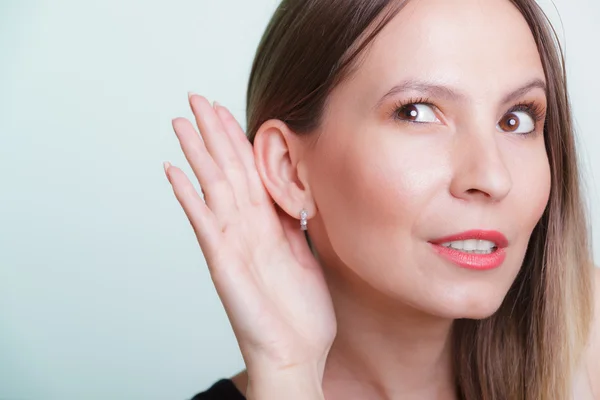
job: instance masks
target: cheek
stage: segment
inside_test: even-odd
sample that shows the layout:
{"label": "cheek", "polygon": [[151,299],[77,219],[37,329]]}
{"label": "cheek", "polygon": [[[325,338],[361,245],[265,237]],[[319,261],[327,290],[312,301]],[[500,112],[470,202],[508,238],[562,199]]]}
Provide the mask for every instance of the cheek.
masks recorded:
{"label": "cheek", "polygon": [[512,210],[517,213],[514,220],[519,229],[518,233],[527,239],[542,215],[548,203],[551,187],[551,174],[548,159],[543,145],[540,145],[537,151],[529,151],[526,157],[513,158],[520,161],[511,165],[511,173],[513,182],[512,195]]}
{"label": "cheek", "polygon": [[313,165],[319,170],[314,170],[313,189],[317,205],[332,246],[340,258],[348,265],[383,263],[390,262],[382,258],[390,252],[390,245],[409,242],[417,220],[431,201],[442,190],[449,169],[442,152],[433,156],[435,149],[430,143],[415,143],[402,143],[398,137],[384,136],[379,131],[380,140],[372,139],[377,133],[363,135],[371,140],[355,140],[352,145],[342,149],[325,151]]}

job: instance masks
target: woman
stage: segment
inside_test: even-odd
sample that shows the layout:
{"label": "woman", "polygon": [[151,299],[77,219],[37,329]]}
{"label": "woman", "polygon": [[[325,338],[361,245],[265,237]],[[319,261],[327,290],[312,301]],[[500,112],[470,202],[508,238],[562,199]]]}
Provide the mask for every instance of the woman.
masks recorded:
{"label": "woman", "polygon": [[165,171],[196,235],[237,338],[247,369],[230,380],[223,380],[194,399],[246,398],[251,399],[587,399],[600,398],[599,306],[592,295],[600,280],[593,264],[582,200],[562,54],[549,23],[533,0],[386,1],[286,0],[279,6],[261,41],[248,84],[247,137],[226,108],[195,94],[189,97],[200,133],[184,118],[173,119],[174,130],[205,195],[202,200],[181,170],[166,163]]}

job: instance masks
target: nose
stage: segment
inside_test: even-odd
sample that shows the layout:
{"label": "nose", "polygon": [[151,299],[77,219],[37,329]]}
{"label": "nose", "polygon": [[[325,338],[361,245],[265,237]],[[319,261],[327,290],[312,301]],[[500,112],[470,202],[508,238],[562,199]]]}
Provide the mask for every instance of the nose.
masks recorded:
{"label": "nose", "polygon": [[478,199],[497,202],[503,199],[510,192],[512,185],[511,175],[503,160],[503,155],[497,143],[498,133],[496,132],[482,134],[481,132],[468,132],[464,131],[457,133],[453,151],[454,169],[450,190],[454,197],[465,200],[474,200]]}

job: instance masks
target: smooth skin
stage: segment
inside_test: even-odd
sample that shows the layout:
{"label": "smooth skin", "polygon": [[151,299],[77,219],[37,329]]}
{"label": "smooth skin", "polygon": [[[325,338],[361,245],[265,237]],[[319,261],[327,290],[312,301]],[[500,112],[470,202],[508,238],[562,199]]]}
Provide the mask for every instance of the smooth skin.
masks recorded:
{"label": "smooth skin", "polygon": [[[211,104],[203,96],[193,95],[189,99],[200,135],[186,118],[173,119],[173,126],[186,157],[206,196],[203,201],[181,169],[166,164],[166,172],[178,199],[191,222],[242,351],[247,370],[232,378],[247,398],[265,400],[286,393],[286,398],[371,399],[454,399],[448,339],[452,321],[457,318],[485,318],[496,311],[520,269],[530,235],[547,204],[550,188],[550,171],[542,133],[546,107],[545,78],[536,45],[525,21],[508,0],[422,0],[410,2],[379,35],[355,75],[332,91],[321,128],[305,139],[294,134],[281,120],[267,120],[260,128],[252,147],[239,124],[225,107]],[[508,238],[507,256],[501,268],[489,271],[473,271],[457,267],[432,252],[430,240],[469,229],[496,229]],[[595,377],[600,376],[600,305],[596,305],[594,327],[586,356],[576,378],[577,400],[600,398],[600,388]],[[319,255],[318,261],[312,256],[298,223],[300,209],[309,210],[309,233]],[[532,103],[535,111],[513,108]],[[596,272],[595,287],[600,287],[600,276]]]}
{"label": "smooth skin", "polygon": [[[172,122],[183,151],[204,192],[204,200],[200,197],[182,170],[166,163],[165,170],[176,195],[192,225],[210,270],[210,274],[230,320],[248,369],[260,384],[264,381],[270,386],[279,377],[293,385],[305,375],[309,385],[320,388],[326,356],[335,336],[335,320],[331,299],[320,267],[314,258],[293,218],[278,212],[260,179],[254,161],[253,150],[242,129],[226,108],[219,106],[213,107],[204,97],[191,95],[190,102],[201,136],[199,136],[191,122],[184,118],[176,118]],[[261,386],[255,388],[259,393],[274,390],[270,387],[264,391]],[[256,395],[262,399],[271,397]]]}

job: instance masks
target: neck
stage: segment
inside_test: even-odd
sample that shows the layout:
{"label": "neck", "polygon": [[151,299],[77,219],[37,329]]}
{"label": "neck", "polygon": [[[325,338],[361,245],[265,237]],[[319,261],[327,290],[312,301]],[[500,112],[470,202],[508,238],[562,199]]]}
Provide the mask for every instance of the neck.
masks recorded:
{"label": "neck", "polygon": [[452,320],[433,317],[383,295],[355,276],[339,276],[335,270],[327,269],[327,278],[335,309],[338,327],[338,332],[329,354],[324,376],[324,389],[327,398],[364,399],[455,399],[454,386],[451,364],[450,335]]}

